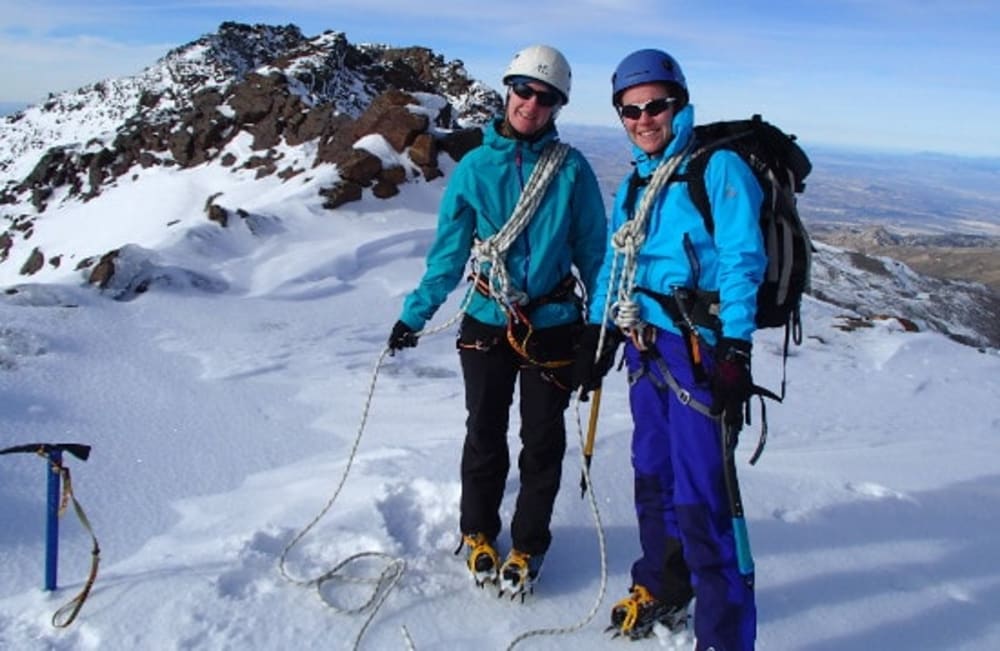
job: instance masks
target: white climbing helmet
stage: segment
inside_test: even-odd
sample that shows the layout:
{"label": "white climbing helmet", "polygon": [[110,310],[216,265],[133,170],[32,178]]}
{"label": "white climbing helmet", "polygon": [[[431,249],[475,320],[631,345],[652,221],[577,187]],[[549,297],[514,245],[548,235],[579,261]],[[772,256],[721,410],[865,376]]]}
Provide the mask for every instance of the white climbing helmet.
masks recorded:
{"label": "white climbing helmet", "polygon": [[504,73],[502,80],[503,84],[507,85],[509,79],[516,77],[526,77],[540,81],[554,87],[562,96],[564,104],[568,104],[571,85],[571,70],[568,62],[561,52],[549,46],[543,45],[531,45],[516,53]]}

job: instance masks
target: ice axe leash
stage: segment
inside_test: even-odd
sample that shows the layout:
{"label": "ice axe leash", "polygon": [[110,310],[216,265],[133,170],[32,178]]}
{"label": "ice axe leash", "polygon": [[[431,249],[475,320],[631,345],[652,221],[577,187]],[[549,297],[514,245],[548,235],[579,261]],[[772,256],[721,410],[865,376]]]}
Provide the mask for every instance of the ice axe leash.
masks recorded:
{"label": "ice axe leash", "polygon": [[35,453],[47,460],[47,506],[46,529],[45,590],[54,592],[57,588],[58,543],[59,519],[71,502],[78,518],[92,539],[91,565],[88,576],[79,594],[52,614],[51,622],[54,627],[66,628],[76,619],[96,580],[100,559],[100,548],[89,519],[73,492],[70,470],[63,462],[63,452],[84,461],[89,458],[91,446],[74,443],[36,443],[10,447],[0,450],[0,455],[19,453]]}

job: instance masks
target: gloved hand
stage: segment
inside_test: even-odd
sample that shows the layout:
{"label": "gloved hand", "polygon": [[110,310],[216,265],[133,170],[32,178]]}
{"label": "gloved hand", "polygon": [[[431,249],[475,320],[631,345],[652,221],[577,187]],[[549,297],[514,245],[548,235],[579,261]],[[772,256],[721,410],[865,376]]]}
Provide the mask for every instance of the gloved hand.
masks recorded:
{"label": "gloved hand", "polygon": [[595,360],[596,351],[600,341],[602,326],[594,324],[586,324],[578,342],[572,370],[572,387],[574,392],[582,388],[581,400],[586,400],[589,393],[601,386],[604,377],[614,364],[617,349],[623,338],[618,328],[607,329],[600,357]]}
{"label": "gloved hand", "polygon": [[392,354],[404,348],[411,348],[416,346],[418,342],[418,338],[414,330],[403,321],[399,320],[394,325],[387,344]]}
{"label": "gloved hand", "polygon": [[711,413],[715,416],[721,414],[724,422],[734,434],[742,428],[744,406],[750,397],[753,384],[751,374],[751,341],[723,337],[718,343],[716,350],[716,359],[715,372],[711,381],[712,402]]}

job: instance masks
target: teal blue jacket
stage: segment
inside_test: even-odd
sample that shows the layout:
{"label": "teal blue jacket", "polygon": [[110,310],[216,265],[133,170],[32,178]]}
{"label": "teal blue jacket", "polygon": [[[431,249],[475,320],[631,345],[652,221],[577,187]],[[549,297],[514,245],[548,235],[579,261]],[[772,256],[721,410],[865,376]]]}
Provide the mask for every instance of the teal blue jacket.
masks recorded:
{"label": "teal blue jacket", "polygon": [[[763,194],[751,170],[735,152],[720,149],[710,156],[704,176],[714,222],[714,238],[709,233],[683,182],[669,183],[655,200],[647,223],[646,238],[637,259],[636,285],[668,295],[674,286],[719,291],[722,336],[750,341],[755,327],[756,293],[766,268],[766,255],[758,220]],[[676,114],[672,123],[674,137],[661,155],[651,156],[634,146],[633,151],[637,171],[641,177],[648,178],[663,159],[683,150],[693,136],[693,106],[689,105]],[[591,294],[589,321],[601,324],[609,290],[613,302],[617,297],[617,280],[608,288],[614,251],[609,247],[599,276],[597,290]],[[640,320],[676,333],[678,329],[654,298],[637,292],[632,298],[640,307]],[[635,193],[635,203],[627,201],[629,177],[619,187],[613,204],[611,234],[635,213],[645,187]],[[684,243],[685,235],[690,238],[698,269],[693,267]],[[713,344],[716,336],[705,329],[702,334]],[[684,174],[686,160],[677,172]]]}
{"label": "teal blue jacket", "polygon": [[[559,136],[554,127],[535,143],[500,136],[498,121],[485,127],[483,144],[465,155],[453,171],[440,204],[436,236],[427,254],[425,272],[418,286],[405,300],[400,319],[415,330],[421,330],[465,275],[474,239],[483,240],[497,233],[511,215],[544,147]],[[604,255],[607,226],[605,209],[596,177],[588,162],[580,152],[571,148],[526,228],[512,244],[506,255],[506,265],[512,287],[526,293],[529,299],[537,299],[551,293],[574,267],[588,294],[593,291],[596,277]],[[535,328],[568,324],[581,319],[581,308],[574,301],[542,304],[528,316]],[[481,322],[493,325],[506,325],[508,316],[496,301],[475,291],[465,311]],[[488,267],[479,269],[486,274]]]}

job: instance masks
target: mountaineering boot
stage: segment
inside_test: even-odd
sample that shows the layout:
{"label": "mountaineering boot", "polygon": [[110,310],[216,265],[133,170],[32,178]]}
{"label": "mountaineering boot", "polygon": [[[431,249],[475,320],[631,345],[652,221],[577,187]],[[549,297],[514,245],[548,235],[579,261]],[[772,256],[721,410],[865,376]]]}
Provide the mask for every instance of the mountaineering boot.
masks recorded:
{"label": "mountaineering boot", "polygon": [[468,549],[466,562],[477,586],[482,587],[487,582],[496,583],[498,569],[500,565],[498,554],[492,541],[481,533],[463,534],[462,541],[455,553],[458,554],[464,544]]}
{"label": "mountaineering boot", "polygon": [[605,632],[616,631],[612,637],[625,636],[633,640],[641,639],[651,635],[655,624],[659,623],[672,632],[678,632],[686,627],[688,617],[687,604],[671,606],[654,598],[644,586],[634,585],[629,596],[616,603],[611,612],[611,624]]}
{"label": "mountaineering boot", "polygon": [[530,555],[513,548],[500,568],[500,588],[498,596],[509,593],[512,600],[520,595],[523,603],[526,594],[533,592],[533,585],[539,575],[544,558],[544,554]]}

